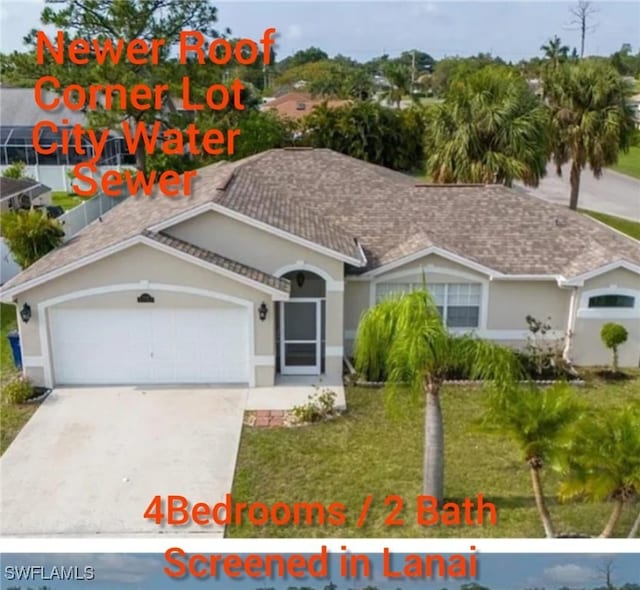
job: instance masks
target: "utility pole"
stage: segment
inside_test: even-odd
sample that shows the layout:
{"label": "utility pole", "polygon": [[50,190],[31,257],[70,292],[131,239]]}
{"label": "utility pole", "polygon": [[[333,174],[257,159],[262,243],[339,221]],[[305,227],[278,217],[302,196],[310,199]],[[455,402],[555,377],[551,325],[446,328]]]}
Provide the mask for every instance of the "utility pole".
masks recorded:
{"label": "utility pole", "polygon": [[415,50],[412,50],[412,58],[411,79],[411,90],[413,94],[413,92],[415,88]]}

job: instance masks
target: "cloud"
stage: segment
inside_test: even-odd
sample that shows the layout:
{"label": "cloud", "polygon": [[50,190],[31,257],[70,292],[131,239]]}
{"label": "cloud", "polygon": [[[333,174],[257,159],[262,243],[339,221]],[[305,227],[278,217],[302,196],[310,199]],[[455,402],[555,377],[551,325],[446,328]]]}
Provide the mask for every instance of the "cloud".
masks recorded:
{"label": "cloud", "polygon": [[594,580],[598,573],[591,568],[569,563],[548,568],[544,570],[545,579],[552,583],[569,585],[576,584],[582,584]]}
{"label": "cloud", "polygon": [[139,557],[130,555],[116,554],[104,554],[95,558],[94,563],[96,574],[96,580],[112,582],[133,584],[143,582],[153,575],[161,571],[161,562],[158,558],[152,557]]}
{"label": "cloud", "polygon": [[289,40],[297,40],[301,39],[303,35],[303,31],[301,25],[297,24],[292,24],[287,27],[284,37]]}

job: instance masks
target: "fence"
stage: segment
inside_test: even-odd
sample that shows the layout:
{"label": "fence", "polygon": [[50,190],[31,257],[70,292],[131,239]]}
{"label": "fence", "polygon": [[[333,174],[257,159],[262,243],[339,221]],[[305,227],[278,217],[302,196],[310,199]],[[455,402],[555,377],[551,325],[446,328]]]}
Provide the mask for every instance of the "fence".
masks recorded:
{"label": "fence", "polygon": [[87,225],[127,198],[128,197],[122,197],[114,198],[101,193],[77,206],[69,210],[59,217],[58,220],[62,225],[65,232],[64,242],[67,241]]}
{"label": "fence", "polygon": [[[87,225],[102,215],[127,198],[126,196],[115,198],[109,197],[101,193],[73,208],[57,218],[62,225],[65,232],[64,243],[72,237]],[[5,241],[0,236],[0,260],[1,264],[0,273],[0,285],[4,283],[18,274],[21,270],[15,261]]]}

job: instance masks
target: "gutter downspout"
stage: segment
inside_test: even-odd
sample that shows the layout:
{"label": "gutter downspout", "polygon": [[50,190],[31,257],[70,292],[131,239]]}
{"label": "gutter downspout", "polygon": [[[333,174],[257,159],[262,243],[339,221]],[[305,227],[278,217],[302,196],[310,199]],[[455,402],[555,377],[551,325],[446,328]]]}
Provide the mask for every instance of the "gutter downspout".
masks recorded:
{"label": "gutter downspout", "polygon": [[563,350],[563,359],[569,363],[571,363],[571,348],[575,327],[575,323],[577,307],[577,303],[578,287],[572,287],[568,316],[567,327],[565,337],[565,342]]}

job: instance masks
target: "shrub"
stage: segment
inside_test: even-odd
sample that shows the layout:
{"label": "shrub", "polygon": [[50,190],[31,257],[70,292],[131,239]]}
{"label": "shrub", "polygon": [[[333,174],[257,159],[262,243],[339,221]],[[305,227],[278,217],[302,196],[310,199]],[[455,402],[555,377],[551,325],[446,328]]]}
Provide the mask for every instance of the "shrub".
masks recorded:
{"label": "shrub", "polygon": [[2,172],[2,176],[8,178],[16,179],[20,179],[27,178],[26,173],[26,163],[21,161],[17,161],[9,166]]}
{"label": "shrub", "polygon": [[9,404],[20,404],[25,402],[33,396],[33,386],[30,380],[19,373],[17,373],[4,383],[3,382],[1,396],[3,402]]}
{"label": "shrub", "polygon": [[325,389],[320,392],[310,395],[306,404],[292,407],[292,413],[299,422],[307,423],[318,422],[328,417],[334,413],[335,407],[336,394],[329,389]]}
{"label": "shrub", "polygon": [[2,214],[0,219],[2,226],[2,234],[17,263],[24,269],[61,244],[64,236],[64,231],[58,220],[49,218],[44,211],[33,209],[21,211],[12,211]]}
{"label": "shrub", "polygon": [[600,334],[602,340],[606,347],[612,350],[612,368],[614,372],[618,373],[618,347],[622,344],[627,341],[628,333],[625,327],[620,324],[609,322],[602,326]]}

